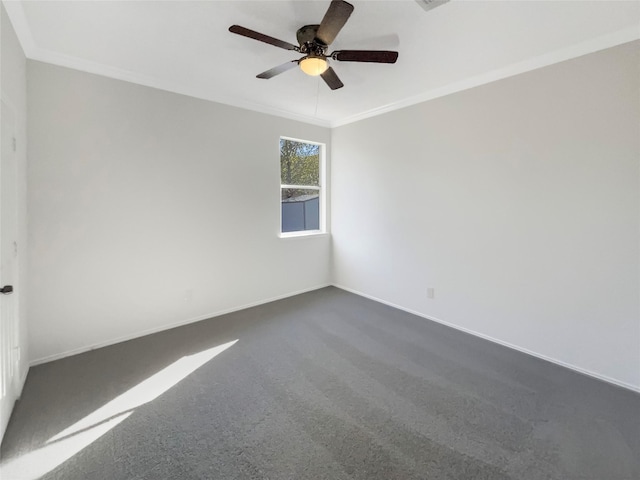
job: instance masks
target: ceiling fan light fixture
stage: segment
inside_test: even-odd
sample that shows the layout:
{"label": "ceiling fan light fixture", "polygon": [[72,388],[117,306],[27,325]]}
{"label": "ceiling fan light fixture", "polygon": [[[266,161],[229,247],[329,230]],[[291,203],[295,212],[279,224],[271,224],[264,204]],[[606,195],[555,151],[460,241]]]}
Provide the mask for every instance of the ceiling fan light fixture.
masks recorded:
{"label": "ceiling fan light fixture", "polygon": [[[308,76],[320,76],[331,90],[336,90],[345,86],[329,64],[328,57],[332,61],[380,63],[394,64],[398,57],[398,52],[394,51],[372,50],[341,50],[328,54],[328,49],[349,18],[354,9],[353,5],[344,0],[332,0],[320,24],[307,24],[297,30],[296,35],[298,46],[238,25],[233,25],[228,29],[232,33],[304,55],[303,58],[292,60],[256,75],[260,79],[268,79],[293,69],[297,66]],[[450,0],[419,0],[425,2],[445,2]]]}
{"label": "ceiling fan light fixture", "polygon": [[308,56],[300,60],[299,65],[301,70],[306,74],[312,76],[318,76],[325,72],[328,68],[328,64],[325,58],[312,56]]}

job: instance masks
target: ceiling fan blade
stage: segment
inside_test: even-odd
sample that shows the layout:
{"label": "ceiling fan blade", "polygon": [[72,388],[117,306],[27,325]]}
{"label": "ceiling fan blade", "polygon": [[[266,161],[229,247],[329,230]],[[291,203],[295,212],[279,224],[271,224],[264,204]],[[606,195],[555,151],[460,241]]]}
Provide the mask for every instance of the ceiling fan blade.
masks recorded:
{"label": "ceiling fan blade", "polygon": [[386,63],[395,63],[398,57],[398,52],[392,51],[359,50],[344,50],[340,51],[332,52],[331,58],[341,61],[363,62]]}
{"label": "ceiling fan blade", "polygon": [[294,50],[298,51],[299,47],[290,43],[260,33],[246,28],[238,25],[232,25],[229,29],[230,32],[253,39],[288,50]]}
{"label": "ceiling fan blade", "polygon": [[294,68],[298,65],[298,60],[294,60],[289,62],[285,63],[266,71],[256,76],[258,78],[265,79],[269,79],[277,75]]}
{"label": "ceiling fan blade", "polygon": [[332,1],[317,31],[316,39],[327,45],[329,45],[333,42],[337,35],[345,24],[354,9],[354,6],[343,0],[332,0]]}
{"label": "ceiling fan blade", "polygon": [[321,74],[321,76],[326,84],[332,89],[330,90],[335,90],[343,87],[344,85],[339,78],[333,69],[330,67]]}

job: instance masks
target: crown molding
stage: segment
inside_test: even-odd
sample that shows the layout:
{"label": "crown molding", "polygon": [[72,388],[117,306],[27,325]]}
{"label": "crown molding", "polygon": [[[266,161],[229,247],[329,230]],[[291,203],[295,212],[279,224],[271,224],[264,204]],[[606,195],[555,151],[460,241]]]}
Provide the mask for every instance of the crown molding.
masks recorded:
{"label": "crown molding", "polygon": [[331,128],[338,127],[407,107],[441,97],[476,87],[509,77],[524,73],[609,48],[640,39],[640,25],[624,29],[542,55],[498,69],[478,75],[431,90],[424,93],[331,122]]}
{"label": "crown molding", "polygon": [[35,60],[158,89],[219,103],[256,112],[280,117],[327,128],[334,128],[366,119],[506,78],[588,54],[640,39],[640,25],[624,29],[507,66],[481,74],[385,105],[342,118],[331,120],[294,113],[288,111],[230,96],[212,96],[209,92],[201,91],[158,78],[129,71],[40,48],[36,45],[22,6],[22,2],[2,0],[27,59]]}
{"label": "crown molding", "polygon": [[293,113],[280,109],[232,97],[219,96],[213,96],[208,92],[192,88],[162,79],[114,67],[35,47],[27,58],[33,60],[81,71],[88,73],[149,87],[195,98],[222,104],[251,111],[293,120],[323,127],[330,128],[330,122],[324,119]]}
{"label": "crown molding", "polygon": [[31,58],[31,56],[36,49],[36,45],[23,9],[22,2],[14,1],[2,0],[2,3],[7,13],[24,53],[27,58]]}
{"label": "crown molding", "polygon": [[29,59],[128,82],[222,104],[256,112],[329,128],[330,124],[329,120],[311,116],[298,114],[269,106],[232,97],[218,96],[213,96],[209,93],[181,85],[158,78],[102,64],[77,57],[58,53],[38,47],[35,42],[27,21],[22,2],[2,0],[23,50],[25,55]]}

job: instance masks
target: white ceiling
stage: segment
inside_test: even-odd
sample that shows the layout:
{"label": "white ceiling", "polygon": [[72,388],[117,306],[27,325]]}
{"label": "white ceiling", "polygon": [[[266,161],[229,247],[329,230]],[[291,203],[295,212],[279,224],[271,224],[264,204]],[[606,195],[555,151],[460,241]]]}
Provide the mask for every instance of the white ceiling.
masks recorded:
{"label": "white ceiling", "polygon": [[56,64],[184,94],[327,126],[339,125],[640,38],[640,1],[476,1],[453,0],[427,12],[414,0],[378,1],[352,1],[355,10],[330,49],[384,49],[400,51],[396,65],[334,62],[333,67],[346,87],[332,92],[319,77],[308,77],[296,68],[266,81],[254,77],[259,73],[301,55],[227,32],[230,25],[237,24],[295,44],[295,30],[306,24],[320,23],[330,0],[304,1],[44,1],[3,1],[28,58]]}

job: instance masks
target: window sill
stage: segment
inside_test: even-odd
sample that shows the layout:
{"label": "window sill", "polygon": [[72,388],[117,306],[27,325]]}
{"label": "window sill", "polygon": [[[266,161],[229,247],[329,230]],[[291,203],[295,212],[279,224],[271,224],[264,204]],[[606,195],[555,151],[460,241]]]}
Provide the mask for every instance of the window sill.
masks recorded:
{"label": "window sill", "polygon": [[283,239],[296,238],[319,237],[329,236],[329,233],[323,231],[315,230],[313,231],[305,231],[291,232],[279,233],[279,237]]}

